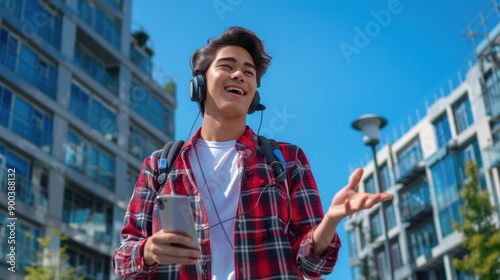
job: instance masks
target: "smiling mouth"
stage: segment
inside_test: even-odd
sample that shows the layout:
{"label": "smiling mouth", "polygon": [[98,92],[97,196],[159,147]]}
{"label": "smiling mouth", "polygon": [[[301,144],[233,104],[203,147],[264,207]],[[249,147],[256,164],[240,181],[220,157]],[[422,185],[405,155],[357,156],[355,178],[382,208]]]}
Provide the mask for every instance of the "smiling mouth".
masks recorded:
{"label": "smiling mouth", "polygon": [[224,89],[228,92],[229,92],[243,96],[245,95],[244,91],[238,88],[234,87],[228,87]]}

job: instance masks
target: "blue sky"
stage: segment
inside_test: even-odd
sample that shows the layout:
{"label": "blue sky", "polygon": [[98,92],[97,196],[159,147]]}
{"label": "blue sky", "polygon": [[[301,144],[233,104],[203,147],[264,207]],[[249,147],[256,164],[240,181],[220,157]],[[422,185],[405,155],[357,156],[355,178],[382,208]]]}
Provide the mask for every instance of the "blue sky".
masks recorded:
{"label": "blue sky", "polygon": [[[434,97],[449,93],[449,78],[456,87],[458,79],[457,71],[466,72],[468,60],[473,59],[472,45],[462,34],[466,27],[491,0],[464,1],[432,1],[428,0],[352,1],[303,1],[225,0],[195,1],[133,0],[132,12],[133,28],[143,27],[150,35],[155,52],[154,62],[165,71],[176,76],[177,82],[176,139],[186,139],[197,114],[198,106],[189,100],[188,86],[191,76],[189,63],[191,54],[206,43],[207,39],[218,35],[227,27],[237,25],[253,30],[264,40],[267,49],[273,57],[272,63],[259,88],[262,103],[266,105],[260,130],[263,135],[299,145],[308,157],[318,185],[324,208],[328,207],[335,193],[347,183],[351,168],[366,164],[371,157],[369,148],[363,145],[361,134],[351,129],[350,123],[361,115],[369,113],[378,114],[388,119],[389,124],[382,132],[382,142],[394,141],[420,116],[425,115],[425,103],[432,104]],[[335,271],[326,279],[350,279],[347,242],[342,223],[338,230],[343,244]],[[259,125],[260,113],[248,116],[248,123],[256,132]],[[198,119],[195,128],[202,123]]]}

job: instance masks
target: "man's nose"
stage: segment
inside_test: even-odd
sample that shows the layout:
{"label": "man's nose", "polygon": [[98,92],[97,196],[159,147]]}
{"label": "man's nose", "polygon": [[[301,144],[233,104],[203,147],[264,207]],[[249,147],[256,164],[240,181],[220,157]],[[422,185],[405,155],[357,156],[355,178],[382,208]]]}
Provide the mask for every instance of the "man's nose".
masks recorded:
{"label": "man's nose", "polygon": [[235,71],[231,74],[231,78],[234,79],[236,79],[242,82],[244,81],[243,74],[241,70],[237,70]]}

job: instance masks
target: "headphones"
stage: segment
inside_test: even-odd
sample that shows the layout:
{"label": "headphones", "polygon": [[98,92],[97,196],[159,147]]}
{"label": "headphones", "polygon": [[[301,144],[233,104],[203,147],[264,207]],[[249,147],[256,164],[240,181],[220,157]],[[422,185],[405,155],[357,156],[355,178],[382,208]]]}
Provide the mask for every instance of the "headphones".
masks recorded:
{"label": "headphones", "polygon": [[[195,76],[191,79],[190,84],[190,97],[191,101],[197,102],[199,104],[200,110],[203,113],[204,110],[203,105],[204,100],[206,96],[206,84],[204,76],[201,73],[197,72]],[[263,111],[266,107],[260,103],[260,96],[258,91],[256,91],[249,108],[247,112],[248,114],[252,114],[256,111]]]}

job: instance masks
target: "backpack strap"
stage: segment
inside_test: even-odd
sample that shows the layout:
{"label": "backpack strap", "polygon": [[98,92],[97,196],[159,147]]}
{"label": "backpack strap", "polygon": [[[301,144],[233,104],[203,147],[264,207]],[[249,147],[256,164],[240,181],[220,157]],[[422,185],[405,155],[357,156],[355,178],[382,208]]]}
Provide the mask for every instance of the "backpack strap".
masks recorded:
{"label": "backpack strap", "polygon": [[168,173],[177,157],[184,144],[184,140],[176,140],[178,141],[166,143],[161,151],[160,156],[158,160],[158,170],[157,183],[161,186],[165,183]]}
{"label": "backpack strap", "polygon": [[286,164],[284,158],[277,142],[273,139],[268,139],[260,134],[258,137],[259,144],[263,152],[266,159],[272,168],[274,172],[277,182],[283,182],[286,176]]}

